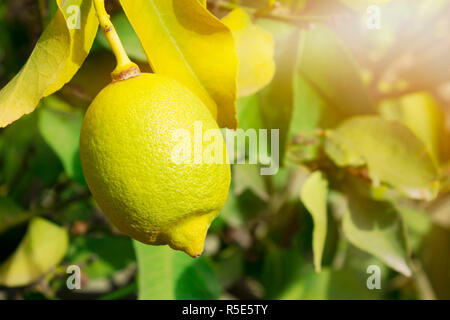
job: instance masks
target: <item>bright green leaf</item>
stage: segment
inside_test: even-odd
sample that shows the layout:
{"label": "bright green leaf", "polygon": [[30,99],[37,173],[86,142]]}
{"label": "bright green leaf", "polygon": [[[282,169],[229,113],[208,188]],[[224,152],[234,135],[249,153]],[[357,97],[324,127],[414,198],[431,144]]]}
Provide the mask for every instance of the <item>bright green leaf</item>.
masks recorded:
{"label": "bright green leaf", "polygon": [[5,286],[12,287],[24,286],[34,282],[49,271],[53,267],[59,263],[65,255],[68,245],[68,234],[66,230],[42,218],[34,218],[30,223],[26,234],[16,250],[0,267],[0,284]]}
{"label": "bright green leaf", "polygon": [[238,70],[238,60],[235,50],[233,37],[230,30],[204,7],[198,0],[180,0],[176,1],[158,0],[120,0],[125,12],[137,34],[142,44],[153,70],[157,73],[169,76],[179,81],[197,94],[217,119],[220,126],[237,128],[236,113],[236,81]]}
{"label": "bright green leaf", "polygon": [[314,90],[304,78],[299,75],[295,78],[294,93],[294,106],[290,130],[290,137],[293,138],[300,134],[310,132],[321,126],[322,117],[327,106],[326,102]]}
{"label": "bright green leaf", "polygon": [[[91,0],[70,0],[66,1],[58,0],[59,9],[39,40],[28,61],[22,69],[0,92],[0,127],[4,127],[18,119],[25,114],[32,113],[41,99],[57,91],[70,80],[80,67],[90,50],[98,28],[98,22]],[[77,7],[80,11],[79,29],[76,28],[78,22]]]}
{"label": "bright green leaf", "polygon": [[418,199],[433,199],[436,195],[438,188],[438,178],[437,169],[424,144],[407,128],[399,122],[390,121],[374,116],[359,116],[346,121],[334,131],[329,133],[326,143],[326,152],[335,163],[340,166],[359,166],[367,164],[374,186],[385,183],[396,188],[411,198]]}
{"label": "bright green leaf", "polygon": [[259,99],[256,94],[245,97],[239,98],[237,101],[237,108],[238,114],[239,128],[244,130],[253,129],[263,129],[263,120],[262,120],[259,108]]}
{"label": "bright green leaf", "polygon": [[314,264],[316,272],[320,272],[321,270],[322,257],[326,239],[327,229],[327,204],[328,182],[320,171],[316,171],[310,175],[303,185],[302,187],[300,196],[303,203],[312,216],[314,222],[313,241]]}
{"label": "bright green leaf", "polygon": [[291,124],[290,127],[290,137],[293,138],[299,135],[310,133],[314,130],[333,127],[342,120],[342,116],[337,109],[333,107],[315,86],[310,83],[301,73],[296,73],[294,81],[294,105]]}
{"label": "bright green leaf", "polygon": [[83,115],[61,100],[53,96],[46,98],[43,102],[43,107],[40,112],[39,127],[41,133],[43,137],[60,159],[68,176],[76,181],[85,185],[79,153],[79,138],[83,119]]}
{"label": "bright green leaf", "polygon": [[149,299],[162,300],[185,299],[215,299],[219,298],[221,291],[219,282],[212,268],[204,256],[194,260],[184,253],[173,250],[166,246],[154,246],[146,245],[134,240],[134,245],[138,263],[138,293],[139,299],[145,300]]}

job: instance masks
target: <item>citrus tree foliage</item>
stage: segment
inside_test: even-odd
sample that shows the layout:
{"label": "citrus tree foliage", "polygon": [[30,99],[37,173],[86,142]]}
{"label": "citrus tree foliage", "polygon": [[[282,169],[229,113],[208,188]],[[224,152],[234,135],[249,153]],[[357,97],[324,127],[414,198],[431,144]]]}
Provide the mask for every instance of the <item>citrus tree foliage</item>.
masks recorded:
{"label": "citrus tree foliage", "polygon": [[[101,214],[87,187],[80,164],[79,139],[84,113],[96,94],[109,83],[115,63],[106,38],[99,31],[93,0],[43,1],[35,2],[13,0],[0,2],[0,244],[0,299],[6,298],[199,299],[237,298],[300,299],[411,299],[450,298],[450,94],[449,1],[401,0],[365,1],[343,0],[291,0],[269,1],[129,0],[107,1],[107,9],[129,56],[143,71],[166,75],[180,81],[203,101],[223,129],[280,129],[280,168],[274,176],[260,176],[260,165],[232,165],[232,184],[227,203],[209,231],[203,256],[197,260],[166,247],[146,246],[119,233]],[[80,266],[82,290],[70,291],[66,284],[70,264]],[[381,290],[368,290],[368,267],[376,265],[381,271]],[[382,15],[380,30],[369,27],[367,6],[377,5]]]}

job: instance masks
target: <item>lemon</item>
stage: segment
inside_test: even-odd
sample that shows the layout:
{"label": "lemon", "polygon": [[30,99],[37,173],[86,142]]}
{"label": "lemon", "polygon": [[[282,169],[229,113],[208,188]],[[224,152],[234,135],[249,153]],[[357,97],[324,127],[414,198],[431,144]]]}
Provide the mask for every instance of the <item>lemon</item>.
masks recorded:
{"label": "lemon", "polygon": [[[202,130],[219,129],[211,113],[198,97],[174,79],[153,74],[143,74],[136,77],[111,83],[100,92],[87,111],[81,131],[80,150],[83,169],[88,186],[102,211],[119,230],[141,242],[154,245],[168,245],[174,249],[184,251],[192,257],[198,257],[202,252],[207,231],[212,221],[219,213],[227,198],[230,184],[230,166],[224,160],[223,164],[211,163],[173,162],[172,154],[179,142],[174,137],[175,130],[184,130],[194,136],[195,123],[200,122]],[[226,157],[225,143],[224,152]]]}

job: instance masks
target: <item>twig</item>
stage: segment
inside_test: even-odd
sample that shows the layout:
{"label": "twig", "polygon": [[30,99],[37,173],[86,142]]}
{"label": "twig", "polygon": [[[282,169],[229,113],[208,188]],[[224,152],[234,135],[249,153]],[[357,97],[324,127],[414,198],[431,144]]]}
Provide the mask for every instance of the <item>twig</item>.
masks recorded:
{"label": "twig", "polygon": [[297,26],[298,27],[304,27],[309,28],[311,23],[316,22],[326,22],[335,17],[336,16],[324,15],[300,15],[302,16],[287,15],[275,13],[271,10],[264,10],[238,5],[238,4],[226,1],[222,1],[218,2],[209,0],[208,3],[210,3],[213,8],[224,11],[231,11],[237,8],[241,8],[249,12],[253,16],[258,19],[261,18],[274,20],[289,23]]}
{"label": "twig", "polygon": [[43,28],[45,28],[47,24],[48,14],[47,5],[46,0],[38,0],[38,3],[40,16],[42,27]]}

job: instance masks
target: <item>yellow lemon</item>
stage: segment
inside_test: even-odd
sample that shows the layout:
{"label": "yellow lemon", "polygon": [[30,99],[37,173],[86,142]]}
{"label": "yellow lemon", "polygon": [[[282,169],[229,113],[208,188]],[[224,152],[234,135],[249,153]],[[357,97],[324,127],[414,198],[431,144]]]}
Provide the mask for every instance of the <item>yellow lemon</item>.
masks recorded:
{"label": "yellow lemon", "polygon": [[[195,258],[202,253],[206,234],[211,222],[219,213],[227,198],[230,182],[230,166],[225,161],[213,163],[209,161],[174,161],[174,153],[181,143],[175,132],[186,132],[192,137],[198,134],[195,124],[199,124],[203,134],[207,130],[219,130],[218,126],[210,112],[197,96],[175,80],[158,75],[144,73],[136,77],[112,83],[103,89],[94,100],[86,113],[81,132],[80,150],[83,169],[87,183],[100,208],[116,227],[124,233],[146,244],[159,245],[167,244],[174,249],[184,251]],[[193,143],[189,147],[195,157],[203,150]],[[222,148],[226,159],[225,145],[221,136]],[[202,141],[202,148],[208,143]]]}

